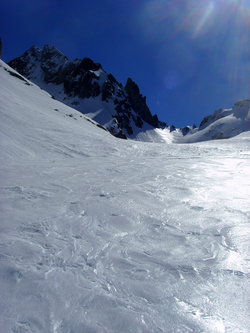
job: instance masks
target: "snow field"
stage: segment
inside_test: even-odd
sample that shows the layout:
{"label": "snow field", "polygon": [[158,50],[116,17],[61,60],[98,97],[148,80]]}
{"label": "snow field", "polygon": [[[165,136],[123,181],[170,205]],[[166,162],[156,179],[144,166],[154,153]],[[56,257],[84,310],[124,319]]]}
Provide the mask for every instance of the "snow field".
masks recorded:
{"label": "snow field", "polygon": [[154,143],[119,140],[93,124],[75,111],[49,97],[47,93],[34,86],[28,86],[22,81],[0,68],[1,131],[0,196],[1,226],[0,241],[0,281],[1,308],[0,327],[2,332],[242,332],[249,332],[249,273],[249,206],[250,170],[249,149],[250,137],[248,132],[228,141],[217,141],[185,145]]}

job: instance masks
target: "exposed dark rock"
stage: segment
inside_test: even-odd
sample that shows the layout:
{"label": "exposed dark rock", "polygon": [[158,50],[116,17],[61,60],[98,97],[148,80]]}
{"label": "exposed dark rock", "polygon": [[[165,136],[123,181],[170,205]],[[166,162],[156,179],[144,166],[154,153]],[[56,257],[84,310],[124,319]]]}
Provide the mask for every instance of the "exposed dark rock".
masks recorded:
{"label": "exposed dark rock", "polygon": [[141,118],[139,117],[141,116],[137,116],[135,121],[135,125],[140,128],[142,128],[143,124],[143,122]]}
{"label": "exposed dark rock", "polygon": [[115,137],[122,139],[127,139],[126,135],[120,130],[117,134],[114,134]]}
{"label": "exposed dark rock", "polygon": [[3,69],[6,71],[12,76],[21,80],[25,82],[26,85],[30,85],[30,83],[20,75],[18,73],[8,70],[5,68]]}
{"label": "exposed dark rock", "polygon": [[67,57],[54,47],[48,46],[50,45],[45,45],[42,51],[41,56],[41,68],[44,72],[45,73],[44,80],[47,84],[48,83],[52,82],[57,83],[57,78],[59,74],[60,70],[62,70],[62,66],[68,61]]}
{"label": "exposed dark rock", "polygon": [[105,81],[102,87],[102,101],[106,101],[106,102],[110,99],[111,99],[115,92],[115,87],[111,82],[107,80],[108,81]]}
{"label": "exposed dark rock", "polygon": [[175,129],[177,128],[173,125],[171,125],[170,128],[170,132],[177,130]]}
{"label": "exposed dark rock", "polygon": [[219,109],[212,114],[212,115],[204,117],[204,118],[201,122],[199,128],[199,129],[203,129],[213,122],[219,119],[224,117],[223,110],[221,107],[220,109]]}
{"label": "exposed dark rock", "polygon": [[138,85],[130,78],[129,77],[125,86],[125,89],[128,95],[130,103],[137,114],[146,122],[154,127],[159,127],[159,123],[157,115],[152,116],[152,115],[146,103],[146,97],[141,95],[140,92]]}
{"label": "exposed dark rock", "polygon": [[189,126],[187,126],[183,128],[181,128],[181,130],[184,137],[191,129]]}
{"label": "exposed dark rock", "polygon": [[29,78],[29,76],[35,66],[37,62],[41,61],[41,51],[37,46],[33,46],[28,50],[20,57],[16,58],[8,63],[9,67],[10,66],[16,70],[21,74],[26,77]]}
{"label": "exposed dark rock", "polygon": [[89,70],[95,71],[99,70],[101,67],[101,65],[97,63],[95,63],[89,58],[84,58],[81,62],[77,68],[77,73],[81,72],[82,70],[85,71],[91,71]]}

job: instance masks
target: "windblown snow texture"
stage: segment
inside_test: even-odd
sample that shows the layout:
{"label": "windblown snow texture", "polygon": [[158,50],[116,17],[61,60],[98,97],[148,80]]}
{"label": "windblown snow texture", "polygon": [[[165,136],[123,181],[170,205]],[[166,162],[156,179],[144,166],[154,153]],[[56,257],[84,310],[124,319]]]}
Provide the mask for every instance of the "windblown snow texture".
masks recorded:
{"label": "windblown snow texture", "polygon": [[245,333],[250,331],[249,244],[250,136],[248,131],[232,139],[211,141],[192,144],[175,144],[151,143],[128,140],[118,140],[92,120],[56,100],[1,61],[0,66],[0,180],[0,214],[1,218],[0,249],[0,331],[5,333],[16,332],[109,332],[169,332]]}

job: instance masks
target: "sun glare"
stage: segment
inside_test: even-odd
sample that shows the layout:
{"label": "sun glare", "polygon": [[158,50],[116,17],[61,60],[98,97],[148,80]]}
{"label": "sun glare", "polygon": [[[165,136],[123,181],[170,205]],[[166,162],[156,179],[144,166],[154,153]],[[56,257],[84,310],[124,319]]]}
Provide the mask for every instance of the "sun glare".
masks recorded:
{"label": "sun glare", "polygon": [[237,25],[236,29],[240,29],[243,27],[249,29],[250,25],[250,0],[200,0],[198,3],[197,0],[182,0],[172,1],[154,0],[152,1],[146,1],[143,9],[140,15],[139,20],[146,38],[150,38],[151,40],[164,38],[164,32],[169,36],[175,37],[180,32],[185,32],[189,34],[191,38],[196,38],[209,32],[216,27],[218,29],[223,26],[227,26],[229,23]]}
{"label": "sun glare", "polygon": [[[166,90],[172,90],[180,87],[185,80],[182,72],[195,72],[196,68],[195,62],[201,60],[204,55],[207,56],[214,69],[218,72],[218,77],[223,78],[232,92],[232,96],[237,94],[240,88],[242,96],[249,96],[250,86],[248,78],[250,69],[249,60],[250,5],[250,0],[178,0],[174,1],[168,0],[145,0],[144,4],[139,14],[136,18],[136,25],[140,27],[140,37],[145,44],[161,45],[161,52],[159,58],[165,71],[164,78],[164,83]],[[207,63],[204,58],[204,67]]]}
{"label": "sun glare", "polygon": [[198,36],[201,31],[202,33],[202,29],[205,28],[205,25],[208,24],[215,9],[215,6],[213,1],[209,1],[211,2],[206,3],[200,8],[199,13],[195,14],[197,15],[196,23],[194,26],[194,30],[192,34],[193,39],[194,38]]}

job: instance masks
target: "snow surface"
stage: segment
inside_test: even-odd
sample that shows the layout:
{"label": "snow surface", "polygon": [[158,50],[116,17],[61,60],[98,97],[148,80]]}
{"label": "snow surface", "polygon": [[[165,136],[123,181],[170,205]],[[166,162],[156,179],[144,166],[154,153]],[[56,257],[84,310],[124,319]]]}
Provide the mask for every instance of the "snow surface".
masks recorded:
{"label": "snow surface", "polygon": [[250,226],[250,133],[246,132],[228,140],[210,141],[191,144],[174,144],[166,132],[164,143],[153,143],[116,139],[80,113],[53,99],[44,91],[30,82],[9,74],[13,70],[1,61],[0,66],[0,180],[0,210],[1,214],[0,253],[0,332],[217,332],[250,332],[249,242]]}

